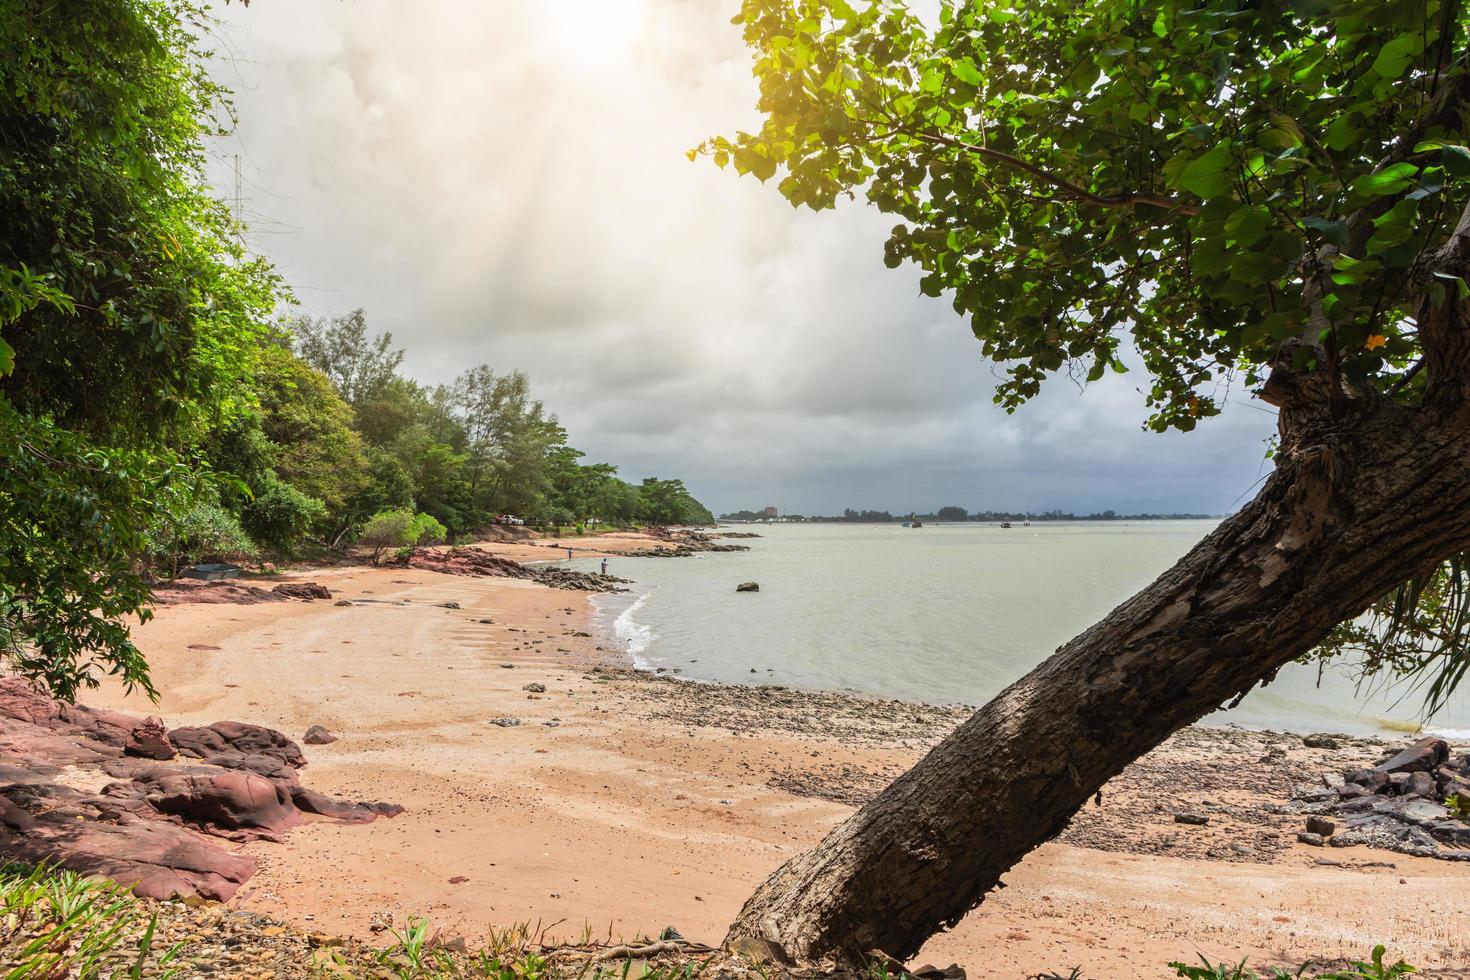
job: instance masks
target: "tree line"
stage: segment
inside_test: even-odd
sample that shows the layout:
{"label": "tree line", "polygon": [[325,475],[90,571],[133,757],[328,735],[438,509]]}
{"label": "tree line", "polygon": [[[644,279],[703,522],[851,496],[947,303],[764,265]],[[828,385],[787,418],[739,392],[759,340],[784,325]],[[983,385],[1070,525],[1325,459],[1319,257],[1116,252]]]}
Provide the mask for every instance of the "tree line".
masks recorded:
{"label": "tree line", "polygon": [[613,464],[583,462],[584,454],[568,444],[566,431],[533,394],[524,372],[497,373],[485,364],[468,369],[450,384],[427,386],[401,374],[404,351],[394,347],[391,333],[370,333],[363,310],[332,318],[294,317],[275,331],[260,351],[253,403],[213,435],[207,457],[213,470],[238,476],[217,498],[196,502],[193,508],[237,519],[240,531],[258,544],[289,554],[311,545],[339,546],[369,528],[377,538],[406,512],[420,530],[403,542],[464,538],[507,516],[536,525],[565,526],[704,523],[713,519],[678,480],[648,478],[635,485],[620,479]]}
{"label": "tree line", "polygon": [[196,559],[267,553],[286,556],[351,542],[364,528],[386,533],[398,544],[469,535],[502,513],[561,526],[585,521],[687,523],[712,519],[678,480],[623,481],[609,463],[587,463],[520,374],[477,366],[447,385],[423,385],[401,374],[402,355],[387,333],[371,335],[361,311],[326,320],[279,315],[291,306],[290,291],[272,266],[245,250],[243,229],[213,193],[204,174],[205,144],[231,116],[228,95],[210,76],[201,42],[213,23],[202,3],[132,0],[71,6],[3,0],[0,9],[0,328],[0,659],[68,699],[104,671],[151,692],[146,663],[130,639],[128,623],[151,616],[152,580]]}

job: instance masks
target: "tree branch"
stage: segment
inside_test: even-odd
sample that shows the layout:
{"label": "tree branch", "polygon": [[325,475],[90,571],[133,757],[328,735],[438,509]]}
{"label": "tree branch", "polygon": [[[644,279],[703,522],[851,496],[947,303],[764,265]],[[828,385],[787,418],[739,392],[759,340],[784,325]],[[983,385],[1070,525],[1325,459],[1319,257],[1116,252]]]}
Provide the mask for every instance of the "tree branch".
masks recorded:
{"label": "tree branch", "polygon": [[901,131],[913,138],[932,144],[972,153],[1022,171],[1029,174],[1085,203],[1100,207],[1114,209],[1130,209],[1143,205],[1159,208],[1175,214],[1191,216],[1197,213],[1197,207],[1166,196],[1146,192],[1111,195],[1098,194],[1029,162],[998,150],[940,135],[899,127]]}

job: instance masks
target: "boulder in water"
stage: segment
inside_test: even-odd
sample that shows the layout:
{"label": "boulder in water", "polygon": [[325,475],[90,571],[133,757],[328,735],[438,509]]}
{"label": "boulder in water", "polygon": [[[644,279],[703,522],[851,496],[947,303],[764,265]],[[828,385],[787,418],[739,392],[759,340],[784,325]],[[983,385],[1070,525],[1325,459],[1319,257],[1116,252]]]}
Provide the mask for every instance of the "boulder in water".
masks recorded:
{"label": "boulder in water", "polygon": [[748,581],[738,585],[736,589],[737,592],[758,592],[760,589],[759,583],[752,581]]}

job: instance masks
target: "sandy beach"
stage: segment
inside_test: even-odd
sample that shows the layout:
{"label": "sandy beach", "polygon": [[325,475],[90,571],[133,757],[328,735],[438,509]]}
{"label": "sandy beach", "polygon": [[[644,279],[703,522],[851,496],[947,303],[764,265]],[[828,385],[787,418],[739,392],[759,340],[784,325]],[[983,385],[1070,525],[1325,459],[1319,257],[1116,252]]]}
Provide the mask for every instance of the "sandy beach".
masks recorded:
{"label": "sandy beach", "polygon": [[[135,633],[163,697],[156,707],[110,686],[83,698],[91,704],[161,715],[170,726],[234,719],[275,727],[296,739],[317,723],[340,737],[333,745],[305,746],[312,785],[335,796],[395,801],[407,809],[400,817],[354,828],[317,820],[291,833],[285,844],[244,844],[262,865],[232,904],[327,932],[366,937],[373,912],[426,916],[472,942],[490,929],[526,921],[555,937],[643,935],[673,924],[688,938],[716,943],[752,888],[788,856],[810,845],[963,718],[964,711],[818,692],[698,685],[631,673],[595,630],[589,594],[506,578],[478,578],[399,568],[344,567],[291,570],[283,580],[319,582],[350,603],[171,604]],[[1470,975],[1470,863],[1438,861],[1359,847],[1323,849],[1296,842],[1299,818],[1266,812],[1261,803],[1286,800],[1291,783],[1378,758],[1386,743],[1344,738],[1335,749],[1308,749],[1296,735],[1189,728],[1113,782],[1064,836],[1030,855],[983,905],[951,932],[933,939],[918,960],[966,965],[971,975],[1017,977],[1080,966],[1087,977],[1158,977],[1167,961],[1197,956],[1286,964],[1364,955],[1376,942],[1439,976]],[[654,544],[636,534],[569,540],[579,558],[641,550]],[[557,557],[544,540],[485,544],[495,554],[526,562]],[[1185,808],[1210,813],[1208,827],[1180,826],[1172,817]]]}

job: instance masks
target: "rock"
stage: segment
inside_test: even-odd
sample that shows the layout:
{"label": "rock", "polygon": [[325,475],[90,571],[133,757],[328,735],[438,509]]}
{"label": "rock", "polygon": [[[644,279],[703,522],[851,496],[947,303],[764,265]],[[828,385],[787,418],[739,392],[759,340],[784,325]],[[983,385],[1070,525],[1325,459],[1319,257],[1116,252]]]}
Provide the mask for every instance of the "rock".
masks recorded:
{"label": "rock", "polygon": [[658,941],[669,941],[682,942],[686,941],[684,937],[677,928],[670,924],[665,926],[658,936]]}
{"label": "rock", "polygon": [[292,788],[292,800],[300,811],[328,817],[348,823],[369,823],[379,816],[393,817],[403,813],[403,806],[381,802],[359,803],[338,800],[300,786]]}
{"label": "rock", "polygon": [[760,589],[759,583],[752,581],[748,581],[737,585],[736,590],[738,592],[758,592]]}
{"label": "rock", "polygon": [[304,743],[312,745],[321,745],[330,744],[338,740],[337,736],[333,735],[321,725],[313,725],[308,728],[303,737]]}
{"label": "rock", "polygon": [[1206,815],[1190,812],[1180,812],[1173,815],[1174,822],[1180,824],[1196,826],[1202,826],[1207,825],[1210,818]]}
{"label": "rock", "polygon": [[490,724],[505,728],[520,726],[520,720],[512,717],[504,717],[491,720]]}
{"label": "rock", "polygon": [[[301,812],[319,812],[358,822],[398,812],[393,805],[341,803],[299,787],[297,770],[305,761],[295,743],[274,730],[232,722],[166,732],[160,721],[58,702],[19,679],[0,679],[0,851],[9,859],[56,865],[134,885],[134,892],[148,898],[226,901],[256,872],[254,859],[222,848],[215,836],[237,841],[279,839],[282,832],[301,821]],[[52,774],[73,766],[86,784],[106,782],[98,793],[55,782]],[[185,758],[160,758],[166,745]]]}
{"label": "rock", "polygon": [[1324,838],[1329,837],[1335,832],[1336,826],[1332,820],[1319,815],[1312,815],[1307,818],[1305,823],[1306,831]]}
{"label": "rock", "polygon": [[1389,774],[1389,787],[1392,792],[1399,794],[1403,793],[1408,783],[1410,774],[1406,772],[1397,772]]}
{"label": "rock", "polygon": [[547,690],[544,684],[537,682],[532,682],[523,686],[523,690],[532,693],[543,693]]}
{"label": "rock", "polygon": [[134,781],[143,791],[143,799],[158,812],[178,817],[206,828],[244,833],[220,835],[242,840],[262,837],[276,839],[280,832],[299,823],[300,818],[287,786],[250,771],[218,771],[203,766],[182,770],[157,769],[139,774]]}
{"label": "rock", "polygon": [[1428,798],[1434,798],[1437,789],[1435,777],[1427,772],[1417,771],[1410,774],[1406,784],[1401,791],[1406,795]]}
{"label": "rock", "polygon": [[1438,766],[1447,761],[1449,754],[1448,744],[1442,739],[1430,736],[1422,739],[1376,766],[1376,770],[1387,773],[1403,773],[1417,771],[1431,772]]}
{"label": "rock", "polygon": [[1331,801],[1339,798],[1338,791],[1324,786],[1315,786],[1308,784],[1302,784],[1294,787],[1291,795],[1292,799],[1311,803]]}
{"label": "rock", "polygon": [[1420,826],[1429,826],[1444,820],[1449,817],[1449,810],[1438,803],[1422,799],[1412,798],[1403,802],[1398,810],[1399,816],[1408,822]]}
{"label": "rock", "polygon": [[1302,743],[1306,748],[1327,749],[1336,749],[1340,746],[1337,739],[1331,736],[1323,734],[1312,734],[1303,737]]}
{"label": "rock", "polygon": [[148,717],[131,730],[123,752],[128,755],[160,761],[167,761],[175,758],[178,754],[161,719],[157,717]]}
{"label": "rock", "polygon": [[925,964],[912,971],[909,975],[915,980],[966,980],[967,975],[965,969],[956,964],[952,964],[942,970],[930,964]]}
{"label": "rock", "polygon": [[1369,796],[1373,795],[1371,791],[1364,786],[1354,783],[1345,783],[1335,789],[1341,799],[1346,800],[1350,800]]}
{"label": "rock", "polygon": [[353,605],[352,601],[345,599],[340,599],[335,602],[334,605],[340,607],[349,607]]}
{"label": "rock", "polygon": [[436,605],[442,608],[457,610],[461,608],[460,604],[455,601],[447,601]]}
{"label": "rock", "polygon": [[283,583],[276,586],[271,590],[274,594],[289,598],[308,600],[332,598],[331,592],[326,587],[314,582],[304,583]]}
{"label": "rock", "polygon": [[1362,786],[1371,793],[1378,792],[1389,785],[1389,773],[1375,769],[1357,769],[1345,774],[1349,782]]}
{"label": "rock", "polygon": [[1300,842],[1309,845],[1319,847],[1324,846],[1326,842],[1323,836],[1317,833],[1306,831],[1296,834],[1296,839]]}

